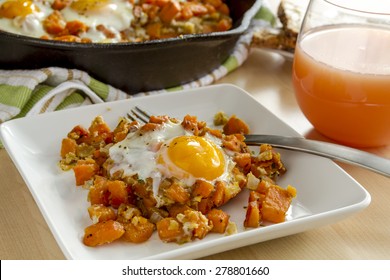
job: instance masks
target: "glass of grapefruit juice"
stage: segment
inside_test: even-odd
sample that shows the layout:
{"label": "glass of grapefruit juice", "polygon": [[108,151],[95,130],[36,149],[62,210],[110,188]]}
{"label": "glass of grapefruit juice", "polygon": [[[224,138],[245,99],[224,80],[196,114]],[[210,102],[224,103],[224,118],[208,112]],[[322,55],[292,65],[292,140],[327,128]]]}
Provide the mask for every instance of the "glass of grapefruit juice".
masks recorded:
{"label": "glass of grapefruit juice", "polygon": [[319,132],[332,139],[343,144],[356,147],[372,147],[390,145],[390,1],[376,0],[356,0],[352,1],[338,0],[311,0],[306,13],[297,42],[293,65],[293,84],[298,104],[306,117]]}

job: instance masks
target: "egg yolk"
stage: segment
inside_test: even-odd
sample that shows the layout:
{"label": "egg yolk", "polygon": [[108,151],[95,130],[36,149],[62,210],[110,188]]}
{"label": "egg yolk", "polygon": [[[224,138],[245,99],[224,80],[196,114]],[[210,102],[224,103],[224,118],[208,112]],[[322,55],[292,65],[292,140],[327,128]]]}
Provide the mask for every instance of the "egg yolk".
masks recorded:
{"label": "egg yolk", "polygon": [[107,5],[109,1],[107,0],[75,0],[71,3],[70,7],[81,14],[83,14],[89,11],[98,10]]}
{"label": "egg yolk", "polygon": [[2,4],[0,8],[0,17],[2,17],[12,19],[18,16],[23,17],[24,17],[35,12],[39,12],[39,8],[33,3],[29,0],[10,0],[12,1],[7,1]]}
{"label": "egg yolk", "polygon": [[225,167],[225,159],[222,150],[210,141],[204,138],[196,136],[180,136],[173,139],[169,145],[167,152],[169,158],[173,164],[188,173],[197,178],[203,178],[207,180],[214,180],[223,174]]}

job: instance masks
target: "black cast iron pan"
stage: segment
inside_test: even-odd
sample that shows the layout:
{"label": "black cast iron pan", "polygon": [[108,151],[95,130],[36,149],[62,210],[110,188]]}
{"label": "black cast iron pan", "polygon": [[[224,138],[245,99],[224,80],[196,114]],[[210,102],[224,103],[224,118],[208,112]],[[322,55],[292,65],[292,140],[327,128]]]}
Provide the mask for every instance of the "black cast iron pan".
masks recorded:
{"label": "black cast iron pan", "polygon": [[227,0],[226,2],[230,9],[233,20],[233,27],[230,31],[205,34],[187,35],[182,38],[176,38],[138,43],[73,43],[38,39],[0,31],[0,69],[35,69],[54,66],[83,70],[90,74],[94,78],[118,88],[130,94],[176,86],[195,80],[207,74],[220,65],[231,53],[239,37],[248,29],[251,20],[261,6],[263,0]]}

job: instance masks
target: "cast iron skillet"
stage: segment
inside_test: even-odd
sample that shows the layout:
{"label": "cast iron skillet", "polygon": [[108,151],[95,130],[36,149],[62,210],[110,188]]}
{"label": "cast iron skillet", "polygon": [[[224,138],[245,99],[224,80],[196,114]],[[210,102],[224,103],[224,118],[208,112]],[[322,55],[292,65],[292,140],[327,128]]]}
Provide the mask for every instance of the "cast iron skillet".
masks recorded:
{"label": "cast iron skillet", "polygon": [[35,69],[54,66],[83,70],[90,74],[94,78],[118,88],[130,94],[176,86],[195,80],[205,75],[220,65],[231,53],[237,40],[248,28],[251,20],[261,6],[263,0],[227,0],[226,2],[230,9],[233,20],[233,27],[230,31],[196,35],[187,35],[182,38],[176,38],[138,43],[111,43],[105,44],[91,43],[85,44],[43,40],[0,31],[0,69]]}

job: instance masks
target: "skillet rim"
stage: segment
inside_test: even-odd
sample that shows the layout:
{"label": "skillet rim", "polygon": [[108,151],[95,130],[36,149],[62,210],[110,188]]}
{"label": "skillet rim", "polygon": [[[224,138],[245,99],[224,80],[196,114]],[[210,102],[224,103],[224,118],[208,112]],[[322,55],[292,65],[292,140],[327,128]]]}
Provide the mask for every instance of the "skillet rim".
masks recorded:
{"label": "skillet rim", "polygon": [[227,31],[215,32],[211,33],[189,34],[178,37],[163,39],[152,40],[141,42],[128,42],[106,43],[84,43],[68,42],[52,40],[47,40],[14,33],[6,31],[0,29],[0,38],[2,36],[32,45],[35,45],[45,47],[53,47],[63,49],[108,49],[137,48],[143,48],[143,47],[167,45],[179,43],[185,41],[219,40],[232,37],[243,34],[249,27],[253,18],[263,4],[263,0],[254,0],[254,2],[250,8],[244,13],[240,23],[238,26]]}

